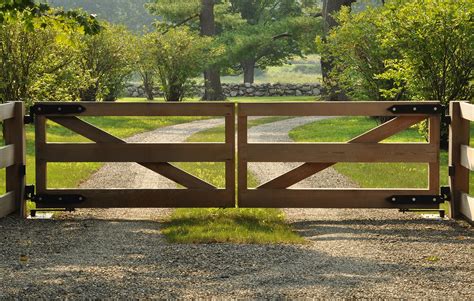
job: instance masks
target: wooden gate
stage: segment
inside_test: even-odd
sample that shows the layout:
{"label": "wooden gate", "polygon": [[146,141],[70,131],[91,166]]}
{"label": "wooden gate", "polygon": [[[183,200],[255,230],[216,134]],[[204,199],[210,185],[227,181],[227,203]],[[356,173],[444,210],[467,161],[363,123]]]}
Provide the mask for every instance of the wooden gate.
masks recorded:
{"label": "wooden gate", "polygon": [[[440,120],[442,106],[437,102],[322,102],[318,103],[240,103],[238,111],[238,207],[307,208],[400,208],[437,209],[444,198],[440,194],[439,176]],[[345,143],[248,143],[247,121],[249,116],[381,116],[394,117],[391,120]],[[288,189],[294,184],[337,163],[339,162],[416,162],[429,164],[428,187],[424,189]],[[254,189],[249,189],[247,183],[249,162],[307,162],[300,166]],[[429,119],[429,143],[379,143],[387,138],[425,119]]]}
{"label": "wooden gate", "polygon": [[[235,203],[235,105],[231,103],[58,103],[38,103],[31,109],[35,119],[36,143],[36,194],[32,197],[38,208],[98,208],[155,207],[234,207]],[[78,117],[93,116],[225,116],[225,143],[128,143],[100,129]],[[135,162],[183,186],[188,189],[49,189],[47,183],[47,162]],[[201,179],[187,173],[168,162],[225,162],[226,185],[225,189],[219,189]],[[46,124],[47,118],[89,139],[95,143],[48,143],[46,137]]]}

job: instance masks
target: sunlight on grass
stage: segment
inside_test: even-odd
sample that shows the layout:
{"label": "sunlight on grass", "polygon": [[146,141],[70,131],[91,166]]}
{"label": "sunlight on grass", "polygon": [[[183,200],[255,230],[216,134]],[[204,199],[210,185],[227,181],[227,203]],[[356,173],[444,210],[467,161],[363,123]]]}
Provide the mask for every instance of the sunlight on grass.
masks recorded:
{"label": "sunlight on grass", "polygon": [[282,211],[274,209],[236,209],[178,209],[174,211],[170,219],[165,223],[162,231],[170,242],[181,243],[234,243],[251,244],[304,243],[304,239],[296,234],[285,222]]}
{"label": "sunlight on grass", "polygon": [[[305,242],[303,238],[296,234],[285,221],[284,214],[280,209],[244,209],[240,208],[220,209],[176,209],[165,223],[162,231],[170,242],[181,243],[228,243],[268,244],[285,243],[292,244]],[[225,186],[224,169],[223,163],[178,163],[179,167],[221,188]],[[195,134],[189,138],[188,142],[224,142],[224,127],[217,127]],[[285,119],[289,117],[270,117],[249,121],[249,127]],[[253,175],[249,173],[249,186],[257,186],[257,180]]]}

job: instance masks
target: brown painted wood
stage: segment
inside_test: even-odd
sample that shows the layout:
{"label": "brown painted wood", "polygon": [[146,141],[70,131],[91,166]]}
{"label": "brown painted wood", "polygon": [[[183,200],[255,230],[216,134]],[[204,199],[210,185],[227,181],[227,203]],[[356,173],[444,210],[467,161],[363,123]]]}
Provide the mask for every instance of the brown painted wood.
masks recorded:
{"label": "brown painted wood", "polygon": [[461,149],[463,145],[469,145],[470,135],[470,122],[462,117],[461,112],[461,102],[450,102],[450,108],[451,120],[449,138],[449,166],[454,167],[454,174],[450,178],[450,183],[452,198],[450,205],[450,217],[455,218],[461,217],[460,209],[464,192],[465,193],[469,193],[469,170],[461,165]]}
{"label": "brown painted wood", "polygon": [[[349,141],[349,143],[357,143],[380,142],[402,131],[411,126],[420,122],[426,118],[425,116],[421,117],[415,116],[405,116],[401,117],[397,117],[363,134]],[[270,181],[259,186],[258,188],[270,189],[273,188],[286,188],[291,186],[318,172],[319,172],[336,164],[336,162],[332,162],[330,163],[306,163]]]}
{"label": "brown painted wood", "polygon": [[15,164],[15,145],[11,144],[1,147],[0,148],[0,169],[6,168],[11,166]]}
{"label": "brown painted wood", "polygon": [[37,115],[39,116],[35,116],[35,142],[36,154],[35,158],[36,174],[36,181],[35,185],[36,193],[43,193],[47,188],[47,161],[42,158],[39,154],[43,153],[46,145],[46,118],[43,116]]}
{"label": "brown painted wood", "polygon": [[429,141],[430,145],[434,146],[437,150],[435,160],[429,163],[428,168],[428,189],[435,195],[440,193],[440,151],[439,153],[440,145],[440,134],[441,116],[433,116],[429,118]]}
{"label": "brown painted wood", "polygon": [[438,157],[438,149],[429,144],[421,143],[395,144],[359,143],[355,144],[339,143],[330,144],[326,143],[293,144],[289,143],[270,143],[266,144],[247,144],[243,149],[242,158],[249,162],[313,162],[330,163],[335,161],[340,162],[435,162]]}
{"label": "brown painted wood", "polygon": [[[238,155],[237,153],[238,159],[238,198],[240,201],[240,196],[243,191],[247,190],[248,186],[248,165],[246,159],[242,156],[244,152],[242,150],[246,147],[248,140],[248,118],[245,116],[239,116],[238,119]],[[240,106],[239,109],[240,111]]]}
{"label": "brown painted wood", "polygon": [[[178,168],[167,162],[150,163],[136,162],[139,164],[173,181],[187,188],[215,189],[216,187]],[[51,117],[50,119],[55,122],[95,142],[102,143],[125,143],[127,142],[110,134],[76,117]]]}
{"label": "brown painted wood", "polygon": [[220,143],[183,143],[175,144],[153,143],[131,143],[127,144],[115,143],[71,143],[63,143],[59,144],[53,143],[48,143],[36,154],[39,158],[48,162],[135,162],[138,158],[144,162],[160,162],[164,161],[173,162],[222,162],[232,159],[232,155],[233,149],[228,145]]}
{"label": "brown painted wood", "polygon": [[22,217],[26,217],[26,201],[24,198],[25,180],[25,176],[23,173],[23,169],[26,163],[26,148],[25,135],[24,120],[25,110],[23,102],[14,102],[14,118],[12,118],[5,120],[5,131],[4,136],[6,145],[14,145],[14,163],[6,168],[6,192],[14,192],[15,205],[15,209]]}
{"label": "brown painted wood", "polygon": [[16,206],[15,193],[12,191],[0,196],[0,218],[8,215],[16,211]]}
{"label": "brown painted wood", "polygon": [[[439,104],[439,102],[424,101],[424,102],[375,102],[303,102],[253,103],[239,103],[239,116],[398,116],[387,110],[393,105],[401,105],[405,103],[410,105],[417,104],[423,105],[432,104]],[[410,114],[410,116],[422,116],[427,114]]]}
{"label": "brown painted wood", "polygon": [[14,118],[15,114],[15,103],[13,102],[8,102],[10,103],[0,104],[0,122],[1,122],[8,119]]}
{"label": "brown painted wood", "polygon": [[235,133],[235,111],[230,115],[226,116],[225,121],[225,142],[232,150],[232,159],[226,160],[225,165],[225,177],[226,181],[225,186],[226,190],[231,193],[234,200],[235,200],[235,196],[236,192],[235,193],[236,184],[235,147],[236,140]]}
{"label": "brown painted wood", "polygon": [[429,190],[413,189],[399,189],[395,190],[385,189],[291,189],[255,189],[240,192],[239,203],[239,207],[246,208],[409,208],[432,209],[440,207],[436,204],[418,204],[414,205],[410,204],[405,205],[401,204],[394,204],[386,199],[394,195],[430,195]]}
{"label": "brown painted wood", "polygon": [[221,189],[208,190],[196,189],[167,189],[163,190],[157,189],[64,189],[62,190],[48,190],[47,194],[72,194],[85,196],[86,200],[82,203],[70,204],[53,204],[53,206],[46,204],[38,204],[38,208],[49,208],[53,207],[58,208],[65,208],[69,206],[73,208],[172,208],[185,208],[189,207],[210,208],[210,207],[217,208],[229,207],[231,208],[235,206],[235,200],[232,193],[227,190]]}
{"label": "brown painted wood", "polygon": [[[234,103],[224,102],[199,102],[194,103],[190,102],[180,103],[128,103],[124,102],[116,103],[110,103],[104,102],[100,103],[92,102],[82,102],[77,104],[79,104],[85,108],[85,111],[79,115],[82,116],[224,116],[228,114],[232,114],[234,107]],[[61,103],[42,102],[35,104],[56,105],[71,105],[71,102]],[[65,116],[62,114],[49,114],[46,116]]]}

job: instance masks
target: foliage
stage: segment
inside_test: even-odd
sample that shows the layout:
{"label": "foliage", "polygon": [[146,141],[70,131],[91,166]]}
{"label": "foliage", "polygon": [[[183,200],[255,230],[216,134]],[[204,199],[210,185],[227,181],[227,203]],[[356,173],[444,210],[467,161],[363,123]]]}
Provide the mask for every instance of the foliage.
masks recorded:
{"label": "foliage", "polygon": [[86,34],[95,34],[100,31],[101,28],[94,15],[88,15],[79,10],[74,10],[66,11],[59,9],[51,9],[48,4],[40,3],[39,4],[34,0],[3,0],[0,3],[0,24],[11,22],[21,18],[25,27],[30,30],[32,30],[38,25],[43,28],[50,26],[61,27],[62,29],[77,30],[77,26],[80,26]]}
{"label": "foliage", "polygon": [[33,101],[46,100],[74,100],[78,88],[81,84],[83,78],[77,68],[76,59],[78,54],[73,40],[68,38],[61,30],[51,26],[29,29],[25,24],[31,20],[18,15],[16,20],[4,21],[0,26],[0,98],[1,102],[10,101],[23,101],[30,105]]}
{"label": "foliage", "polygon": [[143,36],[137,37],[134,42],[137,49],[136,52],[136,60],[135,70],[139,75],[142,81],[145,92],[147,96],[147,100],[154,100],[154,95],[153,91],[155,86],[155,79],[157,75],[155,63],[154,53],[153,53],[156,46],[154,39],[155,35],[153,33],[149,33]]}
{"label": "foliage", "polygon": [[66,9],[77,9],[79,8],[91,14],[97,15],[97,18],[107,21],[114,24],[122,24],[127,26],[127,28],[135,32],[141,32],[144,27],[150,27],[154,21],[154,18],[149,14],[145,8],[145,4],[150,1],[146,0],[102,0],[98,1],[78,0],[44,0],[44,2],[54,7],[62,7]]}
{"label": "foliage", "polygon": [[[407,1],[394,0],[387,3],[384,11],[386,22],[386,27],[383,43],[392,49],[398,49],[401,54],[400,59],[392,59],[387,62],[387,71],[380,77],[397,80],[405,84],[415,99],[432,99],[439,100],[445,103],[452,100],[463,99],[471,99],[474,95],[474,88],[471,83],[474,77],[474,1],[468,0]],[[385,91],[388,95],[392,95],[391,91]]]}
{"label": "foliage", "polygon": [[383,26],[384,18],[381,12],[382,8],[376,8],[370,7],[358,13],[351,13],[349,8],[343,7],[337,16],[339,26],[328,34],[326,42],[322,44],[322,40],[317,40],[321,52],[326,53],[333,66],[327,84],[335,88],[339,87],[345,90],[347,94],[356,99],[369,100],[384,100],[387,96],[382,92],[388,90],[399,91],[392,97],[398,99],[403,98],[403,89],[397,85],[398,81],[377,77],[386,71],[386,60],[398,58],[398,51],[391,47],[385,46],[382,42],[384,31]]}
{"label": "foliage", "polygon": [[123,26],[111,25],[104,25],[104,29],[99,34],[92,36],[82,36],[79,51],[81,56],[79,64],[83,75],[89,78],[89,84],[80,91],[80,98],[84,101],[95,101],[99,99],[110,101],[116,100],[123,88],[126,81],[133,71],[133,65],[136,60],[136,54],[131,43],[133,40],[130,32],[126,30]]}
{"label": "foliage", "polygon": [[203,37],[189,29],[185,27],[181,28],[172,28],[164,34],[156,34],[155,39],[154,59],[157,72],[161,87],[167,101],[180,101],[184,98],[192,83],[191,79],[199,74],[208,64],[212,63],[212,59],[219,54],[219,48],[213,47],[212,38],[208,37]]}

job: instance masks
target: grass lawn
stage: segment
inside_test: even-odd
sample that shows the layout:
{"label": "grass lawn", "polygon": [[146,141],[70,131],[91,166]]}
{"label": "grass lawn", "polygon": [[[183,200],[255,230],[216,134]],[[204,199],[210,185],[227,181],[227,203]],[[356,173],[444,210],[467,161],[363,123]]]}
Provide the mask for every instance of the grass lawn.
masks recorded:
{"label": "grass lawn", "polygon": [[[304,243],[304,239],[295,233],[285,221],[283,211],[276,209],[242,209],[238,208],[226,209],[176,209],[165,223],[162,231],[170,242],[185,243],[211,243],[216,242],[223,243],[227,242],[238,243]],[[179,163],[180,167],[220,187],[224,187],[224,163]],[[188,142],[224,142],[224,126],[197,133],[189,138]],[[285,117],[269,117],[256,120],[249,121],[249,127],[285,119]],[[249,178],[249,186],[257,186],[257,181],[250,173]]]}
{"label": "grass lawn", "polygon": [[[428,171],[427,164],[419,163],[339,163],[335,165],[335,169],[341,173],[347,176],[364,188],[426,188],[428,184]],[[294,140],[300,142],[344,142],[349,140],[378,125],[375,120],[367,117],[344,117],[319,121],[296,128],[290,132],[290,137]],[[387,142],[425,142],[424,138],[420,135],[417,128],[412,127],[384,141]],[[440,173],[441,181],[441,185],[448,185],[448,153],[442,150],[440,156],[441,164]],[[471,192],[474,187],[474,181],[470,180]],[[448,208],[443,205],[443,210]]]}

